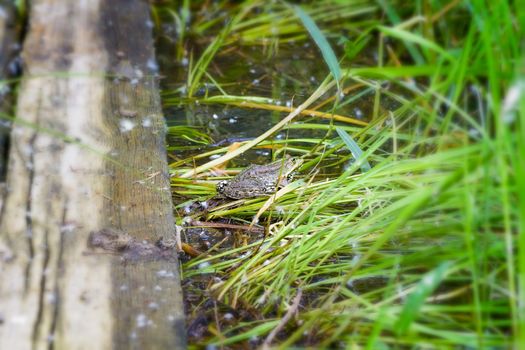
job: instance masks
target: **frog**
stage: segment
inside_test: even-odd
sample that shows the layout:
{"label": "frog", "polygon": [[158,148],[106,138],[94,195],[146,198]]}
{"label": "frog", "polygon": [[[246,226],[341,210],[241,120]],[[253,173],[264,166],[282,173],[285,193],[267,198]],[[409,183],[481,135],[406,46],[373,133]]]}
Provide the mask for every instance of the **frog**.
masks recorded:
{"label": "frog", "polygon": [[294,175],[294,171],[303,163],[303,159],[293,158],[288,156],[284,158],[265,165],[252,165],[242,171],[232,179],[220,181],[216,186],[219,197],[220,196],[232,199],[241,199],[268,196],[275,193],[278,189],[283,187],[292,181]]}

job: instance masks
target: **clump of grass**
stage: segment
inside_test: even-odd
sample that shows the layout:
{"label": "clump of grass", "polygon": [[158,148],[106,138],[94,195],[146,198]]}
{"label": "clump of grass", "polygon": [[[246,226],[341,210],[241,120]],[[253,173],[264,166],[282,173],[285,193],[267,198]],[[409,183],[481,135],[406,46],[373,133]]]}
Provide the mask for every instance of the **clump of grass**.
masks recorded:
{"label": "clump of grass", "polygon": [[[341,60],[342,90],[353,84],[374,92],[375,103],[369,126],[343,126],[362,152],[340,175],[324,180],[304,178],[294,193],[283,196],[275,203],[264,241],[189,262],[185,267],[185,277],[214,272],[220,277],[209,288],[216,297],[231,306],[248,305],[259,309],[264,319],[226,329],[208,342],[219,345],[230,345],[257,337],[264,338],[284,320],[286,324],[277,346],[284,348],[297,344],[330,347],[337,345],[367,347],[424,346],[434,348],[477,347],[518,347],[525,342],[525,242],[523,233],[525,226],[525,82],[521,68],[525,60],[520,40],[523,32],[511,3],[474,1],[465,5],[455,2],[433,4],[419,8],[403,7],[401,13],[385,2],[380,3],[387,16],[377,17],[358,29],[376,35],[378,61],[375,66],[353,67],[351,61]],[[290,129],[299,128],[324,130],[326,135],[310,144],[302,143],[295,151],[309,160],[302,171],[312,169],[321,159],[350,161],[351,155],[341,156],[340,150],[354,146],[341,130],[337,133],[333,124],[312,122],[282,125]],[[254,200],[241,207],[210,212],[212,217],[234,217],[242,221],[254,216],[265,200]],[[347,37],[346,47],[362,45],[360,33]],[[298,294],[301,300],[293,318],[286,317]],[[276,13],[252,19],[261,28]],[[381,105],[385,97],[396,102],[391,109]],[[334,97],[333,114],[344,103]],[[209,168],[205,166],[186,173],[191,175]],[[355,51],[349,48],[347,57],[355,57]],[[286,144],[294,152],[293,138]]]}

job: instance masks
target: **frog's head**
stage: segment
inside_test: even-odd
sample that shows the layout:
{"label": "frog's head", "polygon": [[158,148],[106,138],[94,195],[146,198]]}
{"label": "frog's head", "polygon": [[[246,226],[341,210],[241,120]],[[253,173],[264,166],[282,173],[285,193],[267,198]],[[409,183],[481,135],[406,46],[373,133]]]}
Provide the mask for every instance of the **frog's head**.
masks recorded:
{"label": "frog's head", "polygon": [[221,180],[223,181],[218,182],[216,186],[216,189],[219,194],[224,194],[225,188],[228,186],[229,182],[230,181],[225,180]]}
{"label": "frog's head", "polygon": [[303,163],[303,159],[290,157],[286,160],[283,171],[283,175],[287,177],[290,181],[292,180],[293,176],[298,169]]}
{"label": "frog's head", "polygon": [[297,171],[299,167],[303,164],[303,160],[299,158],[294,158],[287,156],[286,160],[282,169],[280,176],[281,179],[278,184],[278,187],[283,187],[287,185],[289,183],[293,181],[293,178]]}

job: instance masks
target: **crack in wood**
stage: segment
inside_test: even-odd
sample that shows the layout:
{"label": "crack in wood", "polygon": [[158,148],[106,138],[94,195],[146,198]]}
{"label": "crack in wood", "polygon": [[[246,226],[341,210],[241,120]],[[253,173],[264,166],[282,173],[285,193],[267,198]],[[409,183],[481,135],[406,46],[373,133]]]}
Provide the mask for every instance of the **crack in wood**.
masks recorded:
{"label": "crack in wood", "polygon": [[44,233],[44,246],[42,247],[44,255],[41,277],[40,278],[38,298],[37,316],[34,322],[32,332],[32,339],[33,347],[37,348],[39,330],[40,330],[42,320],[45,306],[44,303],[44,299],[46,283],[47,275],[47,270],[49,263],[50,258],[49,247],[49,231],[46,229]]}
{"label": "crack in wood", "polygon": [[[58,255],[55,270],[58,276],[62,267],[63,261],[65,235],[66,231],[63,227],[67,227],[66,219],[67,217],[67,210],[69,203],[69,199],[66,195],[64,202],[64,204],[60,226],[60,238],[58,248]],[[58,320],[59,311],[61,303],[61,299],[60,290],[57,279],[54,284],[53,292],[54,294],[55,302],[53,306],[51,323],[50,332],[49,330],[50,335],[54,335],[56,331]],[[49,350],[53,350],[55,345],[55,341],[50,341],[48,347]]]}
{"label": "crack in wood", "polygon": [[[26,232],[25,232],[29,258],[26,265],[25,270],[24,292],[26,295],[29,291],[29,286],[31,274],[31,268],[35,254],[33,244],[33,235],[31,211],[32,211],[32,202],[31,198],[33,193],[34,178],[35,174],[34,167],[34,147],[36,140],[37,135],[35,132],[31,137],[28,145],[30,152],[28,156],[29,158],[28,160],[29,166],[25,165],[28,171],[28,191],[26,203],[25,214]],[[20,153],[22,159],[24,159],[23,154],[24,153]]]}

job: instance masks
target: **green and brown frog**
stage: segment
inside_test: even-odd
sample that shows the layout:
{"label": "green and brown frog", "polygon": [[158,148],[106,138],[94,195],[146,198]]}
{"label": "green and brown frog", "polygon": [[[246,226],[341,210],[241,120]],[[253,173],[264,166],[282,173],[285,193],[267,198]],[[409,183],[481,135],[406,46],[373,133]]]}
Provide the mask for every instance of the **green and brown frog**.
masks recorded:
{"label": "green and brown frog", "polygon": [[257,197],[262,196],[268,196],[274,193],[280,188],[284,187],[292,180],[294,173],[303,162],[303,159],[292,158],[288,156],[283,159],[264,165],[252,165],[245,169],[232,179],[219,182],[217,185],[217,191],[220,196],[232,199],[240,199]]}

